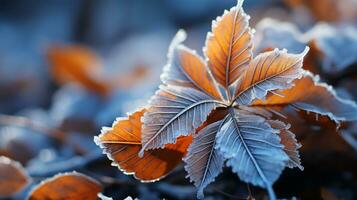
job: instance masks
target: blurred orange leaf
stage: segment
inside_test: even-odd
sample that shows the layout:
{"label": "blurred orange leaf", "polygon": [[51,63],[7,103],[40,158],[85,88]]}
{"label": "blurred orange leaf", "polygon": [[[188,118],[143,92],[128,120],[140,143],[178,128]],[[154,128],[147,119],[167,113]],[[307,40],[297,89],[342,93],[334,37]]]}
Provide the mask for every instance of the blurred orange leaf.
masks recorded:
{"label": "blurred orange leaf", "polygon": [[70,200],[83,199],[94,200],[98,199],[97,195],[102,191],[102,187],[98,182],[91,178],[83,174],[75,172],[59,174],[51,178],[47,179],[38,185],[30,192],[29,196],[29,200],[55,199],[65,199]]}
{"label": "blurred orange leaf", "polygon": [[109,91],[109,85],[104,81],[99,79],[99,73],[101,69],[101,64],[100,60],[94,52],[87,48],[80,46],[55,46],[49,49],[48,54],[48,59],[50,63],[51,69],[52,74],[54,78],[59,84],[63,84],[71,82],[77,83],[81,85],[87,89],[104,95]]}
{"label": "blurred orange leaf", "polygon": [[0,156],[0,198],[5,197],[10,197],[21,190],[22,189],[30,182],[30,179],[21,165],[21,164],[6,157],[2,156]]}
{"label": "blurred orange leaf", "polygon": [[286,4],[292,7],[303,6],[307,8],[310,12],[317,20],[330,21],[352,21],[357,19],[357,2],[353,0],[285,0]]}

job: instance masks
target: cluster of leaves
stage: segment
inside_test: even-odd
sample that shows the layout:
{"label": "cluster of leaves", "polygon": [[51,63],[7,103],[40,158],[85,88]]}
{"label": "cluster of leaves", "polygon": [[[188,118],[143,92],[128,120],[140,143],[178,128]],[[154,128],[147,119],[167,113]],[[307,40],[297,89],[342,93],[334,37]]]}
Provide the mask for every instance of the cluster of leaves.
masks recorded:
{"label": "cluster of leaves", "polygon": [[203,189],[217,177],[225,165],[231,167],[241,180],[267,189],[271,199],[276,199],[272,186],[285,167],[297,167],[302,168],[298,151],[300,146],[290,128],[290,124],[278,120],[276,116],[285,117],[285,108],[311,112],[325,116],[336,123],[357,119],[357,107],[355,103],[338,97],[332,87],[320,82],[318,77],[303,69],[303,60],[308,51],[307,46],[301,54],[291,54],[284,50],[275,49],[253,57],[253,32],[249,25],[249,17],[242,8],[243,1],[239,0],[237,5],[216,19],[212,25],[212,32],[208,33],[204,50],[205,60],[181,43],[185,40],[185,32],[179,31],[170,45],[167,64],[161,77],[162,84],[145,108],[140,109],[124,118],[118,118],[114,123],[112,128],[104,128],[95,141],[122,171],[144,181],[156,181],[168,174],[183,158],[188,176],[198,189],[197,198],[203,198]]}
{"label": "cluster of leaves", "polygon": [[[143,184],[111,167],[110,162],[93,143],[93,137],[102,126],[109,125],[114,118],[141,104],[140,99],[145,99],[144,92],[150,94],[155,90],[165,54],[169,34],[172,27],[157,27],[161,31],[136,35],[127,30],[120,32],[120,39],[102,47],[96,46],[95,50],[107,56],[103,56],[82,45],[54,45],[48,50],[43,43],[33,39],[33,33],[24,33],[16,22],[16,31],[0,31],[6,48],[1,51],[0,82],[0,156],[7,156],[0,159],[0,198],[22,199],[29,198],[70,198],[109,199],[97,191],[117,199],[122,199],[129,195],[143,199],[194,199],[196,192],[184,177],[184,168],[173,169],[184,159],[189,176],[198,182],[201,194],[205,184],[209,183],[213,163],[207,160],[208,153],[216,153],[223,157],[226,165],[234,163],[233,158],[225,159],[220,148],[211,148],[211,139],[218,143],[217,134],[229,129],[222,125],[222,131],[204,136],[203,130],[230,115],[228,105],[240,113],[258,115],[276,131],[289,159],[287,166],[298,166],[293,170],[285,170],[274,184],[274,189],[278,196],[288,198],[293,196],[304,199],[335,199],[334,195],[349,199],[356,199],[357,154],[351,147],[357,149],[357,122],[342,122],[337,130],[334,120],[339,122],[343,119],[332,119],[328,116],[306,111],[294,105],[305,101],[296,100],[291,104],[260,105],[262,100],[254,99],[251,105],[231,105],[224,84],[219,84],[218,78],[213,78],[221,96],[213,99],[226,103],[211,111],[204,122],[193,132],[186,136],[179,136],[175,143],[165,144],[165,148],[155,148],[143,152],[143,159],[138,156],[142,146],[142,118],[150,109],[150,105],[115,121],[113,128],[103,130],[103,136],[96,139],[119,168],[145,182],[157,181],[172,171],[171,175],[162,181],[151,184]],[[253,16],[250,24],[255,24],[262,17],[270,16],[295,22],[294,24],[267,19],[261,20],[256,27],[253,42],[252,57],[279,48],[286,48],[289,53],[301,54],[308,45],[311,49],[305,54],[302,68],[320,75],[322,81],[333,85],[340,98],[356,100],[357,29],[352,22],[357,11],[351,0],[311,0],[289,0],[278,2],[251,0],[246,7]],[[167,4],[180,4],[185,12],[177,12],[177,5],[170,9],[176,13],[169,16],[165,14],[169,9],[150,3],[150,7],[142,6],[146,12],[134,12],[137,19],[155,29],[158,22],[150,23],[139,17],[156,15],[152,8],[160,12],[160,19],[166,22],[174,19],[171,25],[187,26],[190,33],[187,43],[194,47],[202,45],[206,33],[205,18],[233,2],[212,1],[205,4],[189,1],[184,4],[173,1]],[[205,189],[205,197],[216,199],[235,198],[266,199],[265,191],[248,184],[248,188],[225,168],[218,180]],[[41,46],[31,53],[15,51],[19,39],[8,35],[19,34],[28,36],[19,49],[26,49],[26,42]],[[207,94],[204,90],[189,83],[196,83],[197,77],[187,81],[174,81],[163,83],[164,87],[180,86],[193,88]],[[190,59],[175,57],[175,53],[169,53],[169,65],[176,61],[180,73],[197,64],[180,64]],[[180,55],[182,45],[178,36],[177,43],[172,45],[172,51]],[[267,93],[266,99],[270,99],[274,94],[284,96],[285,90],[274,90]],[[32,20],[30,14],[26,19],[36,31],[36,27],[43,24]],[[164,108],[165,114],[185,106],[170,104],[170,109]],[[38,4],[43,13],[61,13],[50,12],[46,4]],[[316,19],[335,23],[312,25]],[[45,22],[61,26],[51,20],[59,18],[38,17],[49,21]],[[1,20],[12,26],[11,17]],[[49,65],[49,75],[44,65],[46,57]],[[230,29],[222,28],[222,32],[228,30],[226,38],[230,38]],[[35,56],[39,49],[46,50],[39,56]],[[294,79],[293,84],[298,87],[300,79]],[[325,84],[321,84],[316,80],[316,85],[327,88]],[[206,175],[201,177],[203,170],[198,167],[204,167]],[[100,18],[102,22],[108,22],[109,18]],[[83,185],[96,192],[86,191]],[[191,65],[182,70],[180,65]],[[122,27],[131,27],[129,21]],[[228,51],[224,40],[222,48]],[[223,51],[214,52],[223,57]],[[187,118],[181,118],[177,122],[182,123]],[[196,17],[186,14],[193,11]],[[73,169],[84,174],[72,173]],[[175,101],[181,101],[181,97],[175,97]],[[6,5],[3,10],[16,3]],[[284,6],[286,1],[292,8]],[[93,1],[91,5],[102,4]],[[214,74],[210,67],[208,73]],[[188,116],[189,123],[194,120]],[[8,62],[14,58],[17,62]],[[201,61],[208,67],[207,61]],[[238,48],[233,46],[232,52]],[[301,156],[300,160],[296,148]]]}

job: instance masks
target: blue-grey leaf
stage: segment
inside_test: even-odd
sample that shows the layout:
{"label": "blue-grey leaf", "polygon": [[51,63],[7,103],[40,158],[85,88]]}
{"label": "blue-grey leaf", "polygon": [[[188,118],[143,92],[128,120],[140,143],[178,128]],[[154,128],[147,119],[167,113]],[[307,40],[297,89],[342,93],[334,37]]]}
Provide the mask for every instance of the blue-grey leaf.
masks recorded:
{"label": "blue-grey leaf", "polygon": [[218,150],[214,148],[216,140],[216,135],[218,131],[222,125],[224,120],[221,120],[210,124],[198,132],[188,150],[188,154],[184,159],[185,164],[185,169],[188,173],[188,176],[198,189],[197,197],[202,200],[203,196],[203,189],[210,183],[214,181],[215,177],[219,175],[222,170],[224,163],[224,158],[220,155]]}
{"label": "blue-grey leaf", "polygon": [[256,31],[254,43],[254,54],[256,55],[268,49],[277,48],[283,49],[283,48],[287,49],[290,53],[298,53],[303,51],[306,45],[306,42],[303,35],[300,31],[294,24],[287,22],[280,21],[273,19],[269,18],[265,18],[259,22],[256,26]]}
{"label": "blue-grey leaf", "polygon": [[229,117],[217,135],[217,140],[215,148],[219,149],[223,156],[228,160],[226,165],[232,167],[233,172],[237,173],[241,180],[267,189],[271,200],[276,198],[272,188],[272,185],[278,178],[288,162],[289,158],[284,151],[284,146],[280,144],[280,139],[278,135],[278,130],[272,128],[264,118],[242,110],[232,109],[230,111]]}
{"label": "blue-grey leaf", "polygon": [[143,124],[142,129],[142,149],[139,155],[143,155],[144,150],[164,147],[165,144],[174,143],[179,136],[186,136],[194,133],[197,128],[205,121],[210,112],[222,103],[213,99],[206,94],[198,90],[189,87],[171,86],[167,86],[161,85],[160,88],[151,99],[147,110],[142,119]]}
{"label": "blue-grey leaf", "polygon": [[318,51],[322,54],[321,58],[322,70],[329,75],[332,76],[340,75],[343,71],[357,63],[357,28],[351,25],[346,25],[333,26],[326,24],[318,24],[305,34],[305,40],[315,45],[316,45]]}

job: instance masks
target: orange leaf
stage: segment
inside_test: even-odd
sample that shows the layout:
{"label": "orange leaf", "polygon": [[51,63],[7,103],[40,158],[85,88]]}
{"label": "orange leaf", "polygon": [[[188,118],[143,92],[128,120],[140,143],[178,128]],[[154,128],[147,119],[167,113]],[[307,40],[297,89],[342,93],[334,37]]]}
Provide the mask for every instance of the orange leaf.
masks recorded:
{"label": "orange leaf", "polygon": [[164,73],[161,78],[164,83],[170,85],[182,86],[187,87],[191,87],[196,89],[201,90],[208,94],[212,97],[218,99],[222,98],[215,83],[213,78],[208,69],[204,60],[194,51],[181,44],[186,38],[186,34],[184,31],[180,30],[175,36],[170,46],[169,50],[168,59],[169,59],[168,63],[164,68]]}
{"label": "orange leaf", "polygon": [[357,5],[356,1],[352,0],[285,0],[286,4],[293,7],[303,6],[308,9],[313,16],[318,20],[335,22],[336,21],[353,21],[357,19],[357,11],[356,7]]}
{"label": "orange leaf", "polygon": [[[252,58],[252,32],[249,26],[248,19],[249,21],[249,16],[245,14],[240,4],[230,10],[225,12],[222,17],[218,17],[217,20],[212,23],[212,33],[207,33],[206,47],[203,49],[208,61],[208,66],[217,82],[227,89],[232,84],[240,78]],[[241,4],[244,1],[240,1]]]}
{"label": "orange leaf", "polygon": [[280,51],[276,49],[273,51],[263,53],[254,58],[250,64],[247,70],[241,85],[237,89],[237,95],[235,98],[237,99],[237,103],[241,105],[250,105],[252,101],[257,98],[260,99],[264,99],[268,91],[272,92],[278,89],[284,89],[292,87],[292,83],[296,78],[300,78],[302,75],[303,69],[302,71],[303,58],[307,53],[309,49],[307,46],[304,51],[300,54],[289,54],[284,50]]}
{"label": "orange leaf", "polygon": [[75,172],[59,174],[51,178],[47,179],[38,185],[30,192],[29,196],[29,200],[55,199],[61,199],[74,200],[79,199],[96,200],[98,199],[97,195],[102,191],[102,187],[98,182],[91,178],[83,174]]}
{"label": "orange leaf", "polygon": [[128,174],[133,174],[135,178],[145,181],[155,181],[165,176],[177,166],[181,161],[186,152],[188,146],[192,140],[191,136],[178,138],[176,144],[167,144],[164,149],[159,149],[146,151],[143,157],[141,159],[138,155],[141,148],[141,123],[140,119],[146,111],[144,108],[130,115],[126,118],[120,118],[114,123],[112,128],[104,128],[101,135],[95,138],[95,142],[102,147],[109,158],[123,171]]}
{"label": "orange leaf", "polygon": [[0,198],[6,197],[10,197],[21,190],[22,189],[30,182],[30,179],[26,173],[21,165],[21,164],[6,157],[2,156],[0,156]]}
{"label": "orange leaf", "polygon": [[89,90],[96,92],[102,95],[106,95],[109,89],[109,85],[105,82],[97,78],[95,73],[99,72],[101,65],[99,58],[97,57],[95,53],[84,47],[78,46],[55,46],[50,48],[48,54],[48,58],[50,63],[51,69],[52,74],[54,78],[59,84],[63,84],[71,82],[77,83]]}
{"label": "orange leaf", "polygon": [[270,106],[279,105],[291,105],[300,109],[324,115],[326,115],[336,122],[344,120],[356,120],[357,118],[356,111],[357,113],[357,108],[353,102],[339,98],[336,94],[332,87],[325,84],[319,82],[319,78],[315,76],[310,73],[305,71],[303,77],[294,81],[295,86],[289,89],[280,92],[281,95],[269,95],[265,101],[256,101],[254,105]]}

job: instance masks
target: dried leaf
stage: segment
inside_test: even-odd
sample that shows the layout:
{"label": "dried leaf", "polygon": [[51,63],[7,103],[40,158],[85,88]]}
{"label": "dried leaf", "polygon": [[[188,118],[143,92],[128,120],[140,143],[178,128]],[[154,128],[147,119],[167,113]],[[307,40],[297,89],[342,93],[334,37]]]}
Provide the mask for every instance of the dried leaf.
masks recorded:
{"label": "dried leaf", "polygon": [[292,87],[292,81],[296,79],[301,77],[303,72],[302,67],[304,57],[307,53],[309,49],[307,46],[304,51],[300,54],[295,55],[293,54],[289,54],[284,50],[280,51],[276,49],[272,51],[260,54],[251,62],[247,70],[241,85],[237,89],[237,96],[235,97],[236,101],[239,105],[250,105],[253,100],[257,98],[260,99],[264,99],[268,92],[271,92],[278,89],[286,89]]}
{"label": "dried leaf", "polygon": [[70,172],[72,173],[67,173],[59,174],[51,178],[49,178],[42,182],[38,185],[33,188],[29,195],[28,200],[54,199],[66,199],[71,200],[82,199],[95,200],[99,199],[97,195],[102,191],[101,185],[95,180],[83,174],[75,172]]}
{"label": "dried leaf", "polygon": [[142,155],[144,150],[164,147],[165,144],[174,143],[179,136],[186,136],[191,134],[205,121],[210,112],[220,105],[225,105],[223,103],[213,99],[204,93],[192,88],[175,86],[161,86],[159,91],[152,97],[149,103],[150,106],[142,119],[143,123],[142,132],[142,142],[143,146],[140,154]]}
{"label": "dried leaf", "polygon": [[230,10],[224,12],[223,16],[217,18],[212,24],[212,33],[207,33],[206,47],[204,48],[204,52],[207,58],[208,66],[218,83],[222,85],[226,89],[241,77],[252,58],[252,32],[248,21],[250,17],[243,12],[242,5],[243,1],[238,1],[238,5]]}
{"label": "dried leaf", "polygon": [[2,156],[0,156],[0,198],[3,198],[10,197],[18,192],[26,186],[30,181],[30,179],[21,164],[6,157]]}
{"label": "dried leaf", "polygon": [[[305,39],[300,31],[297,26],[292,23],[278,20],[270,18],[263,18],[256,26],[256,32],[254,40],[254,55],[264,52],[268,49],[272,50],[273,48],[286,49],[292,53],[297,53],[301,52],[305,49],[306,45]],[[305,62],[304,65],[305,68]]]}
{"label": "dried leaf", "polygon": [[63,83],[73,82],[77,83],[90,90],[98,93],[104,95],[108,92],[109,88],[108,84],[102,80],[99,80],[96,74],[99,70],[101,65],[99,58],[97,57],[95,53],[84,47],[78,46],[55,46],[50,49],[48,53],[48,58],[50,63],[52,75],[59,84],[65,84]]}
{"label": "dried leaf", "polygon": [[332,77],[336,77],[347,72],[353,70],[354,64],[357,64],[357,28],[351,25],[344,25],[334,26],[322,23],[315,26],[304,35],[306,43],[308,43],[312,48],[313,52],[315,52],[315,59],[319,61],[320,67],[325,74]]}
{"label": "dried leaf", "polygon": [[210,124],[198,132],[188,150],[188,154],[184,159],[185,164],[186,162],[185,168],[191,181],[193,181],[198,190],[197,194],[197,198],[202,199],[203,197],[203,190],[209,183],[213,182],[215,178],[222,170],[224,162],[224,158],[220,155],[218,150],[214,148],[216,141],[216,135],[225,120],[221,120]]}
{"label": "dried leaf", "polygon": [[307,55],[304,58],[303,69],[308,70],[314,73],[321,73],[320,64],[320,53],[315,50],[317,49],[313,47],[309,41],[308,37],[301,32],[298,27],[291,23],[275,20],[276,19],[265,18],[258,23],[256,27],[256,34],[254,46],[254,53],[257,54],[277,48],[283,48],[287,50],[292,53],[297,53],[302,52],[307,45],[311,48]]}
{"label": "dried leaf", "polygon": [[[283,120],[291,125],[290,131],[295,134],[298,141],[302,144],[300,149],[298,150],[306,154],[314,152],[337,152],[344,153],[351,152],[352,148],[343,138],[337,130],[336,128],[336,124],[327,117],[325,116],[318,116],[314,113],[308,113],[302,110],[297,110],[292,107],[277,106],[275,107],[264,107],[274,113],[270,118],[272,119]],[[281,143],[283,143],[284,138],[282,137]],[[344,125],[343,123],[341,129]]]}
{"label": "dried leaf", "polygon": [[351,101],[339,98],[336,94],[332,87],[325,84],[319,82],[319,78],[315,76],[308,72],[304,72],[303,78],[299,79],[294,82],[295,86],[290,89],[285,90],[280,93],[284,96],[271,95],[264,101],[256,101],[255,105],[269,106],[280,105],[291,105],[299,109],[305,110],[311,112],[317,113],[322,115],[326,115],[332,120],[336,122],[348,120],[357,120],[357,107],[355,103]]}
{"label": "dried leaf", "polygon": [[[296,93],[287,93],[288,97],[284,97],[278,92],[293,91],[297,88],[293,85],[304,79],[300,79],[306,72],[302,68],[303,60],[309,49],[307,46],[301,54],[288,54],[286,50],[277,50],[263,53],[252,59],[252,36],[247,17],[242,8],[243,0],[238,0],[237,6],[226,12],[212,24],[212,33],[208,33],[205,50],[206,62],[194,52],[181,44],[185,38],[184,32],[180,31],[173,40],[168,52],[168,62],[161,77],[162,84],[150,100],[146,111],[142,118],[141,141],[142,146],[138,156],[147,156],[160,147],[163,152],[170,145],[176,148],[175,143],[180,145],[180,137],[195,134],[194,139],[188,150],[188,155],[183,159],[186,163],[185,168],[190,178],[198,189],[197,198],[203,198],[203,190],[221,171],[223,163],[227,160],[227,165],[232,167],[233,171],[237,173],[241,180],[262,187],[267,188],[270,199],[276,199],[272,186],[286,166],[302,168],[297,150],[300,146],[297,142],[293,133],[289,131],[290,126],[280,121],[273,120],[274,115],[285,116],[277,111],[271,110],[272,106],[292,106],[329,115],[339,120],[354,119],[354,115],[343,112],[343,119],[338,112],[330,113],[325,110],[332,102],[343,108],[351,108],[351,104],[346,101],[342,101],[331,91],[320,85],[315,86],[313,80],[312,91],[317,88],[322,88],[313,93],[304,95],[302,88]],[[316,107],[291,101],[283,102],[297,97],[306,99]],[[130,155],[129,161],[120,161],[119,166],[132,163],[130,158],[141,159],[136,157],[137,147]],[[121,120],[116,124],[129,123],[130,119],[126,118]],[[152,166],[145,164],[136,163],[145,169]],[[328,100],[320,105],[313,100]],[[267,102],[274,100],[272,104],[261,101],[268,97]],[[135,145],[140,147],[140,142],[137,138]],[[278,100],[287,105],[276,104]],[[117,160],[121,160],[123,155],[119,154]],[[119,135],[110,134],[111,138]]]}
{"label": "dried leaf", "polygon": [[278,120],[269,120],[268,122],[271,126],[271,127],[280,131],[279,135],[281,139],[280,143],[285,146],[284,147],[285,152],[289,157],[290,159],[287,165],[287,167],[291,168],[298,167],[301,171],[305,168],[301,165],[301,161],[300,156],[298,150],[301,146],[297,141],[295,137],[295,134],[293,133],[289,130],[290,126],[290,124],[286,124]]}
{"label": "dried leaf", "polygon": [[356,6],[357,8],[357,2],[353,0],[337,0],[339,1],[333,0],[285,0],[285,1],[289,6],[294,7],[302,6],[308,9],[313,16],[318,20],[335,22],[336,21],[353,21],[357,19],[357,12]]}
{"label": "dried leaf", "polygon": [[143,158],[141,158],[137,155],[141,148],[141,123],[140,119],[146,111],[144,108],[124,118],[119,118],[113,124],[112,128],[102,128],[102,134],[95,138],[97,145],[104,149],[104,153],[107,154],[108,158],[113,161],[114,165],[119,167],[125,174],[133,174],[135,178],[145,181],[155,181],[160,179],[166,175],[176,167],[181,161],[186,152],[187,149],[192,140],[191,136],[187,137],[178,138],[176,144],[172,144],[166,145],[164,149],[151,150],[146,152]]}
{"label": "dried leaf", "polygon": [[220,150],[222,154],[227,160],[227,166],[230,166],[235,173],[237,173],[241,180],[263,187],[268,189],[270,199],[275,199],[275,195],[272,189],[272,184],[277,180],[289,159],[284,150],[284,146],[280,144],[280,140],[278,134],[278,130],[272,128],[264,118],[244,111],[234,110],[232,109],[229,114],[227,121],[217,135],[217,139],[216,148]]}
{"label": "dried leaf", "polygon": [[301,52],[307,44],[312,48],[304,59],[304,64],[303,68],[312,72],[320,74],[322,73],[333,78],[339,77],[353,70],[353,66],[357,61],[357,57],[355,56],[357,53],[357,30],[354,26],[346,24],[340,25],[332,25],[321,23],[316,25],[305,33],[300,32],[298,28],[292,24],[287,22],[283,22],[271,19],[263,19],[257,26],[257,30],[255,42],[255,53],[260,53],[273,48],[285,48],[289,51],[295,53]]}
{"label": "dried leaf", "polygon": [[168,85],[172,85],[188,87],[203,91],[214,98],[218,99],[222,98],[214,81],[206,66],[206,65],[202,58],[193,51],[181,44],[186,38],[186,33],[181,29],[176,35],[173,40],[170,46],[169,50],[168,59],[168,64],[164,68],[164,72],[161,77],[163,83]]}

